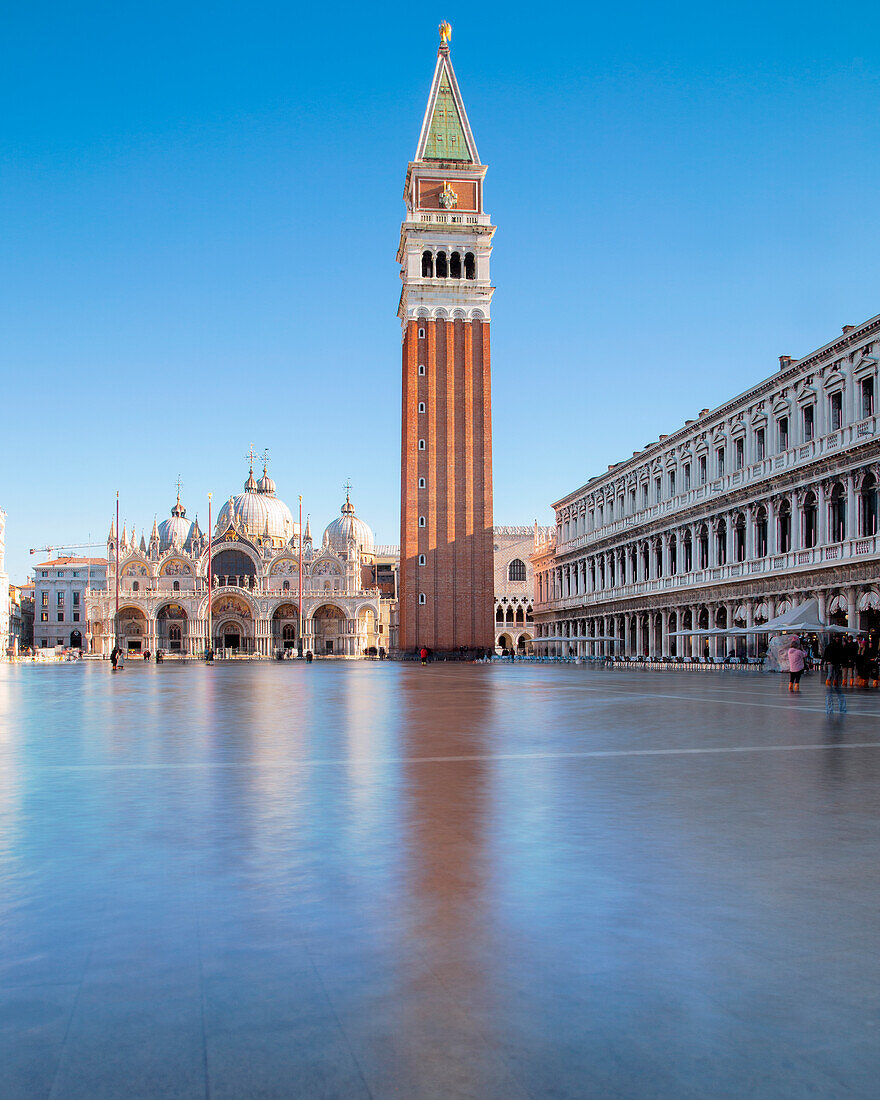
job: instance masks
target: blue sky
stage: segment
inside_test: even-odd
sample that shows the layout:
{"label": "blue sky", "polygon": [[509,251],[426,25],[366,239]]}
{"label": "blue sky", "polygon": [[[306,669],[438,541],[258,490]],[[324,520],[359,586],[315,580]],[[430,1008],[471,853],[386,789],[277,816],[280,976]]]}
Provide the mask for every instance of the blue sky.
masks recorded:
{"label": "blue sky", "polygon": [[880,117],[877,9],[863,4],[605,5],[445,4],[429,15],[411,6],[156,3],[8,4],[0,17],[0,389],[5,407],[0,504],[8,511],[8,571],[22,581],[32,563],[27,547],[105,537],[118,487],[124,519],[146,529],[170,510],[179,473],[189,514],[205,519],[207,491],[221,501],[244,483],[248,445],[269,449],[279,493],[292,507],[301,492],[317,533],[336,514],[349,476],[356,506],[382,542],[398,542],[400,341],[396,252],[406,163],[413,154],[434,64],[440,18],[453,23],[452,56],[482,158],[489,166],[485,202],[495,221],[493,340],[495,515],[497,523],[550,522],[550,502],[685,420],[771,374],[781,353],[799,356],[879,311],[877,199]]}

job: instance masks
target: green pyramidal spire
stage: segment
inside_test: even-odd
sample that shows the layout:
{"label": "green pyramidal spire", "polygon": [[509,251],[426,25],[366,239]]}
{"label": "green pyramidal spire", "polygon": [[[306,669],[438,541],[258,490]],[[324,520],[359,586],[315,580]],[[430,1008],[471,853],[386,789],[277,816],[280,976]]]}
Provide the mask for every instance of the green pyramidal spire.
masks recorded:
{"label": "green pyramidal spire", "polygon": [[458,108],[455,101],[447,72],[443,70],[441,77],[425,144],[424,155],[425,159],[472,162]]}

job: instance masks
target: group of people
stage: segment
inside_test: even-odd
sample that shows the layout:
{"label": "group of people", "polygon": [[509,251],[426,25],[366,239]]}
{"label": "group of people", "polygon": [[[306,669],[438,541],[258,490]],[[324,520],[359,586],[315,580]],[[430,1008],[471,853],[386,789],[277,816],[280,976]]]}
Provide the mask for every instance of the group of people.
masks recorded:
{"label": "group of people", "polygon": [[878,650],[866,639],[833,636],[822,651],[821,657],[817,658],[809,644],[804,644],[798,635],[794,635],[788,648],[789,676],[789,692],[799,693],[802,674],[809,663],[815,662],[824,670],[826,687],[826,712],[831,713],[833,709],[833,702],[836,697],[840,714],[846,711],[846,701],[842,688],[846,686],[878,686]]}

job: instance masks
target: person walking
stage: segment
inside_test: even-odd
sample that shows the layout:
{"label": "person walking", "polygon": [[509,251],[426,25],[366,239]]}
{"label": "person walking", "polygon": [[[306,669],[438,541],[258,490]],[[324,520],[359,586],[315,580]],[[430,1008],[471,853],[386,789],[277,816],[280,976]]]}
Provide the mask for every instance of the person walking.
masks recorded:
{"label": "person walking", "polygon": [[426,665],[428,657],[428,651],[426,647],[422,647],[420,651],[420,657],[422,665]]}
{"label": "person walking", "polygon": [[112,650],[110,655],[110,659],[112,667],[112,671],[116,671],[120,652],[119,646],[115,646]]}
{"label": "person walking", "polygon": [[790,674],[789,691],[793,693],[799,693],[800,689],[800,681],[804,668],[806,655],[804,650],[801,645],[799,636],[795,635],[792,639],[788,652],[789,660]]}
{"label": "person walking", "polygon": [[844,648],[840,641],[833,637],[825,648],[822,658],[826,671],[826,692],[825,705],[826,713],[830,715],[833,711],[833,700],[832,691],[837,695],[839,713],[845,713],[847,709],[845,697],[842,690],[843,664],[846,656]]}

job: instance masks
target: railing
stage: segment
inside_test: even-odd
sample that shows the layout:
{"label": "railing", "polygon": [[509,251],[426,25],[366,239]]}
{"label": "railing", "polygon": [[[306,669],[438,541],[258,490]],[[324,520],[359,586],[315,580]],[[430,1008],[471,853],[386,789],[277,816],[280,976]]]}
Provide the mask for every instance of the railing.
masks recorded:
{"label": "railing", "polygon": [[[826,453],[875,435],[877,431],[876,418],[872,416],[805,443],[792,446],[782,453],[766,457],[751,464],[747,469],[736,470],[705,484],[694,486],[672,497],[603,525],[593,530],[558,543],[559,552],[566,553],[591,543],[598,542],[635,526],[640,526],[671,512],[683,511],[710,497],[719,495],[746,484],[752,485],[783,470],[796,468]],[[536,550],[544,550],[540,544]]]}
{"label": "railing", "polygon": [[611,600],[644,595],[659,591],[684,589],[720,583],[743,575],[747,568],[749,575],[796,571],[816,566],[831,561],[840,562],[851,559],[880,554],[880,535],[872,535],[825,546],[802,549],[760,558],[744,563],[731,563],[658,578],[653,578],[589,592],[546,600],[535,600],[535,610],[542,610],[549,607],[567,609],[605,603]]}

